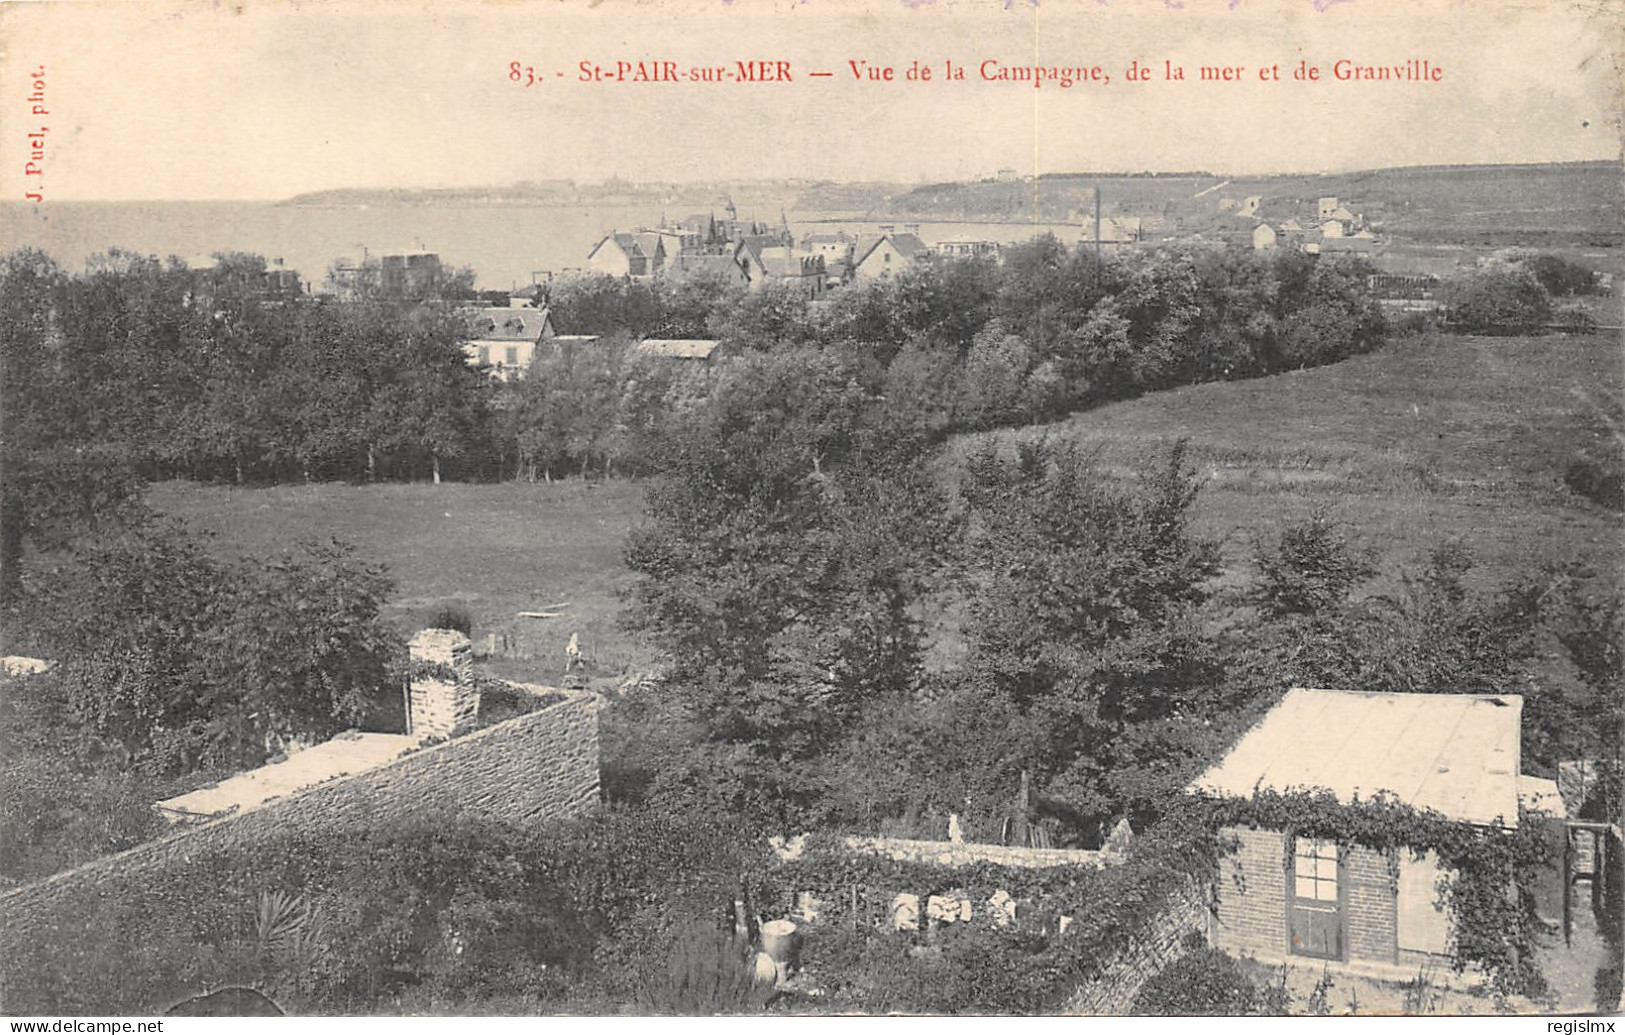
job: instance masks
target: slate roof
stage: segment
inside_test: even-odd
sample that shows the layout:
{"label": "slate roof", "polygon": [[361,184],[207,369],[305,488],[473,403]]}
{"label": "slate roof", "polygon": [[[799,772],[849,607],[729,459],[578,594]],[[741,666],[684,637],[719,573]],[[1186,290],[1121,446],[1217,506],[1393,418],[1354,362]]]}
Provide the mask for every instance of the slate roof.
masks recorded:
{"label": "slate roof", "polygon": [[730,277],[742,277],[742,272],[734,258],[728,255],[706,255],[684,254],[677,259],[677,268],[683,272],[701,274],[719,274]]}
{"label": "slate roof", "polygon": [[1476,824],[1516,826],[1519,812],[1521,697],[1514,695],[1401,694],[1294,688],[1215,765],[1186,789],[1210,796],[1249,797],[1255,787],[1276,791],[1326,789],[1345,802],[1356,796],[1366,801],[1383,791],[1416,808],[1436,810],[1448,818]]}
{"label": "slate roof", "polygon": [[470,311],[469,324],[474,339],[483,342],[538,342],[544,336],[549,322],[549,309],[523,306],[498,307],[492,306]]}
{"label": "slate roof", "polygon": [[852,264],[854,268],[861,265],[875,249],[888,240],[905,259],[912,260],[930,257],[930,250],[917,235],[910,233],[893,233],[889,232],[861,238],[854,247]]}

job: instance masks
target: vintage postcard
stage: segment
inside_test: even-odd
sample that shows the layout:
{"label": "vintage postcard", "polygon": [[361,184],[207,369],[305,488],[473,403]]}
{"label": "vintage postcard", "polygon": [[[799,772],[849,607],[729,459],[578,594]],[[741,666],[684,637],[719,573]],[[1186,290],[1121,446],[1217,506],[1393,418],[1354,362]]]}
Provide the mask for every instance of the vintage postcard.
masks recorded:
{"label": "vintage postcard", "polygon": [[1544,1015],[1555,1032],[1611,1031],[1621,994],[1625,684],[1625,319],[1621,135],[1625,8],[1618,0],[772,0],[83,1],[0,4],[0,1012],[52,1031],[158,1031],[187,1017],[1058,1015],[1362,1018]]}

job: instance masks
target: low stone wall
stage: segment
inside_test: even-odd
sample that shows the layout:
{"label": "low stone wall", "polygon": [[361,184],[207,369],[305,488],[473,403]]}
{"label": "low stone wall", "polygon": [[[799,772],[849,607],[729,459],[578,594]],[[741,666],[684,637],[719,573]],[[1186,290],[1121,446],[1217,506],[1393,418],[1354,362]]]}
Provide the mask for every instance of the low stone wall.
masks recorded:
{"label": "low stone wall", "polygon": [[593,809],[600,795],[596,695],[573,692],[557,703],[478,732],[414,752],[386,766],[314,786],[242,814],[200,824],[0,895],[0,967],[25,966],[31,941],[94,933],[56,930],[56,907],[78,897],[122,894],[142,886],[145,877],[196,854],[221,850],[251,852],[256,843],[285,831],[340,830],[384,825],[445,809],[521,824],[575,816]]}
{"label": "low stone wall", "polygon": [[915,840],[890,838],[849,837],[845,842],[847,848],[855,852],[881,855],[900,861],[953,867],[984,863],[1016,868],[1035,869],[1068,866],[1087,866],[1099,868],[1121,861],[1110,853],[1093,850],[1019,847],[965,842]]}
{"label": "low stone wall", "polygon": [[1210,894],[1194,880],[1177,889],[1168,907],[1130,946],[1107,962],[1096,979],[1079,989],[1067,1003],[1066,1013],[1083,1015],[1125,1015],[1129,1013],[1135,998],[1146,982],[1187,951],[1185,944],[1194,934],[1207,938],[1211,917]]}

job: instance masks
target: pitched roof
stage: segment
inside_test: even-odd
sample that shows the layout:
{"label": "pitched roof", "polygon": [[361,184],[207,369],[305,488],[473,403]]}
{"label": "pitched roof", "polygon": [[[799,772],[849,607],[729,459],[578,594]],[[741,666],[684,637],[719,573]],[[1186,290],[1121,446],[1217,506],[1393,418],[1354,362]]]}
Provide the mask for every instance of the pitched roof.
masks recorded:
{"label": "pitched roof", "polygon": [[861,264],[877,247],[885,241],[889,235],[885,234],[859,236],[852,253],[852,263],[854,267]]}
{"label": "pitched roof", "polygon": [[685,254],[679,256],[676,264],[678,269],[683,272],[701,274],[719,274],[731,277],[742,276],[742,272],[734,258],[728,255]]}
{"label": "pitched roof", "polygon": [[492,306],[471,310],[469,316],[469,326],[474,339],[484,341],[519,342],[537,342],[546,334],[549,326],[549,309],[524,306]]}
{"label": "pitched roof", "polygon": [[929,257],[931,251],[917,235],[910,233],[890,234],[893,245],[908,259],[916,259]]}
{"label": "pitched roof", "polygon": [[889,242],[906,259],[912,260],[930,257],[930,250],[917,235],[910,233],[887,233],[860,238],[855,246],[853,254],[853,266],[861,265],[882,243]]}
{"label": "pitched roof", "polygon": [[1247,797],[1257,788],[1282,792],[1295,789],[1326,789],[1345,802],[1357,796],[1366,801],[1383,791],[1416,808],[1436,810],[1448,818],[1479,824],[1517,825],[1522,697],[1511,695],[1402,694],[1294,688],[1216,764],[1186,789],[1214,796]]}

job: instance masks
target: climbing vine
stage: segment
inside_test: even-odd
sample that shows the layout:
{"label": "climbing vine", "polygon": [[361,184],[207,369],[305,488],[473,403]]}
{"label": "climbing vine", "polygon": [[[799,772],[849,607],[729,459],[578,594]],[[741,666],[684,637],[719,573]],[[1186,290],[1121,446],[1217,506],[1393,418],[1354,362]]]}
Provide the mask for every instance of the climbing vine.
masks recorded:
{"label": "climbing vine", "polygon": [[1434,852],[1449,876],[1442,894],[1454,920],[1452,951],[1457,972],[1475,965],[1484,969],[1496,993],[1541,996],[1549,989],[1536,960],[1540,927],[1531,891],[1542,869],[1554,864],[1553,848],[1540,835],[1539,824],[1520,814],[1516,827],[1478,826],[1450,819],[1435,811],[1417,809],[1387,795],[1344,803],[1329,792],[1281,792],[1259,789],[1250,798],[1194,802],[1188,808],[1201,819],[1198,826],[1213,834],[1208,849],[1215,859],[1223,849],[1215,832],[1224,827],[1246,827],[1282,831],[1289,852],[1295,836],[1313,837],[1366,848],[1386,854],[1396,882],[1399,851]]}

